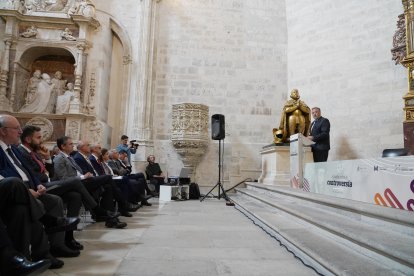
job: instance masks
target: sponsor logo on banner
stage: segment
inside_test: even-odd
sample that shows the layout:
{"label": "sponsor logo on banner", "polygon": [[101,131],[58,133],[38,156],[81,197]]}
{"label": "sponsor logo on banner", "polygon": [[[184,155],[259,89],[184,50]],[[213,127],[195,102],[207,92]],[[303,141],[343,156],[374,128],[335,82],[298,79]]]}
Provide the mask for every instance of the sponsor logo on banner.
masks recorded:
{"label": "sponsor logo on banner", "polygon": [[406,156],[404,157],[376,158],[370,159],[362,159],[338,161],[315,163],[309,163],[305,165],[304,177],[307,184],[307,188],[311,192],[323,194],[370,203],[378,205],[412,211],[414,210],[414,156]]}

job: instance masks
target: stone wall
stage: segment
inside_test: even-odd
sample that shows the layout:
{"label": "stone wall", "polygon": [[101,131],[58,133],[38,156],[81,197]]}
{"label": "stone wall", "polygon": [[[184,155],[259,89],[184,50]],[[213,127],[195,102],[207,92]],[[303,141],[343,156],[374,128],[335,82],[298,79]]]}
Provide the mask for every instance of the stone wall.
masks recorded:
{"label": "stone wall", "polygon": [[[278,124],[277,117],[287,92],[286,29],[285,6],[284,1],[185,1],[163,0],[158,5],[159,18],[156,42],[157,50],[154,62],[155,84],[154,99],[155,113],[153,127],[155,152],[169,168],[170,174],[177,174],[182,165],[171,146],[170,137],[172,104],[185,102],[202,103],[209,106],[210,116],[217,113],[225,115],[226,131],[224,158],[224,184],[228,186],[228,180],[233,184],[247,177],[257,178],[261,169],[259,150],[263,146],[272,142],[272,128]],[[218,172],[218,141],[211,141],[208,151],[196,170],[196,180],[203,186],[213,185],[217,182]]]}
{"label": "stone wall", "polygon": [[343,1],[315,0],[309,6],[309,1],[302,0],[298,1],[287,1],[288,51],[288,89],[295,87],[300,90],[302,98],[311,106],[319,106],[322,110],[322,114],[331,120],[331,141],[332,149],[328,160],[380,157],[384,148],[403,147],[402,123],[403,117],[403,104],[402,97],[407,91],[406,71],[401,65],[395,66],[390,51],[398,17],[403,11],[401,1],[375,0],[367,0],[362,2],[357,0]]}

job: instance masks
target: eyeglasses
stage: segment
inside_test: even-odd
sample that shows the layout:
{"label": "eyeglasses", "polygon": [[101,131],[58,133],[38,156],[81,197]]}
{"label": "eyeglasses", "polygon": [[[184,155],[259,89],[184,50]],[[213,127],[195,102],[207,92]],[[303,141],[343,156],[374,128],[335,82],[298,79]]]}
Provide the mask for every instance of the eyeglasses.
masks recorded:
{"label": "eyeglasses", "polygon": [[16,127],[8,127],[4,126],[1,128],[5,128],[14,129],[18,131],[22,131],[22,128],[20,126]]}

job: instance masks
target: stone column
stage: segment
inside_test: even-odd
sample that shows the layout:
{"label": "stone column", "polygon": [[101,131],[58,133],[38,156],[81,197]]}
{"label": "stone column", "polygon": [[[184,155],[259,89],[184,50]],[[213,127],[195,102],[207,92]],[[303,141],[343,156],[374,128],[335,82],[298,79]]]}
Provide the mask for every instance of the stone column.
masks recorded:
{"label": "stone column", "polygon": [[77,46],[78,50],[77,55],[77,61],[76,66],[75,73],[74,94],[75,92],[74,98],[70,103],[69,109],[69,113],[73,114],[77,114],[81,113],[81,104],[80,97],[82,80],[83,68],[82,70],[83,62],[83,54],[86,46],[85,43],[79,43]]}
{"label": "stone column", "polygon": [[154,108],[153,103],[152,72],[153,58],[155,50],[155,33],[157,21],[157,3],[160,1],[152,0],[141,0],[142,7],[141,12],[142,23],[140,44],[138,48],[138,63],[136,67],[136,72],[133,72],[137,77],[136,89],[131,90],[130,100],[127,109],[132,116],[128,116],[125,128],[129,130],[127,134],[130,137],[137,140],[140,145],[137,154],[133,155],[132,161],[143,161],[148,154],[152,154],[153,150],[152,133],[152,124]]}
{"label": "stone column", "polygon": [[173,104],[172,115],[172,125],[171,138],[173,146],[182,159],[185,168],[189,168],[192,175],[195,168],[206,151],[209,141],[208,129],[209,115],[209,111],[208,106],[201,104],[189,103]]}
{"label": "stone column", "polygon": [[7,39],[6,41],[5,39],[5,48],[3,58],[3,62],[0,69],[0,110],[7,111],[12,111],[12,110],[9,99],[7,97],[8,76],[9,68],[9,64],[10,48],[12,43],[11,40]]}

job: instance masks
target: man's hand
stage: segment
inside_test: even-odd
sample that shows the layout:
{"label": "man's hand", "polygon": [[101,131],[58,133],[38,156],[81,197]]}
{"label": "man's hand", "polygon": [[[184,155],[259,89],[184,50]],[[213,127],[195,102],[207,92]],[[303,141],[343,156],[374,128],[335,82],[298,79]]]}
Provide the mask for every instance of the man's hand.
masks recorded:
{"label": "man's hand", "polygon": [[40,185],[37,186],[37,193],[40,195],[42,195],[46,193],[46,187],[40,184]]}
{"label": "man's hand", "polygon": [[84,176],[85,180],[87,178],[93,177],[93,174],[89,172],[87,172]]}
{"label": "man's hand", "polygon": [[49,158],[50,160],[50,153],[49,151],[45,146],[41,145],[40,146],[37,152],[38,153],[41,155],[42,159],[48,160]]}
{"label": "man's hand", "polygon": [[311,140],[312,142],[313,140],[313,136],[307,136],[307,138]]}
{"label": "man's hand", "polygon": [[40,195],[38,192],[33,190],[34,189],[29,189],[29,191],[32,195],[33,197],[38,198]]}

